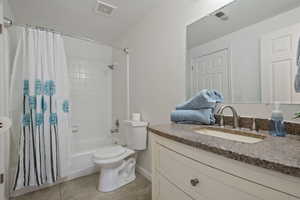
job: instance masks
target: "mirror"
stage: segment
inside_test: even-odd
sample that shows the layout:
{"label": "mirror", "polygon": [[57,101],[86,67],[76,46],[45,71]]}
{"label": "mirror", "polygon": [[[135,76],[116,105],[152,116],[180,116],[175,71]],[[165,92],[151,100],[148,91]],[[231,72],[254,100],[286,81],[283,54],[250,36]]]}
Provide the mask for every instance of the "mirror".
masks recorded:
{"label": "mirror", "polygon": [[295,92],[294,83],[298,68],[297,63],[297,52],[300,35],[300,0],[236,0],[228,5],[195,22],[187,27],[186,86],[188,98],[194,95],[199,91],[206,88],[215,89],[223,94],[225,99],[225,103],[241,104],[244,103],[255,103],[255,104],[279,102],[283,104],[300,104],[300,93]]}

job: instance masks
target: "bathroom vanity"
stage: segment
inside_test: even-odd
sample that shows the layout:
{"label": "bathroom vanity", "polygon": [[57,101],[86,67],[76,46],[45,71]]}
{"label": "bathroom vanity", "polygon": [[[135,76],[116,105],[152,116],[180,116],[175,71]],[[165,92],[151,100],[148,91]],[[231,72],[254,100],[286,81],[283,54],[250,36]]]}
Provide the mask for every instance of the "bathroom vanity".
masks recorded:
{"label": "bathroom vanity", "polygon": [[[190,200],[194,199],[201,200],[215,200],[219,199],[242,200],[254,200],[258,199],[273,200],[293,200],[300,199],[300,137],[295,135],[284,138],[273,137],[266,134],[260,134],[261,141],[250,143],[238,141],[207,135],[205,131],[209,126],[182,125],[174,124],[169,124],[148,127],[151,134],[152,160],[152,200]],[[211,130],[216,129],[213,126]]]}

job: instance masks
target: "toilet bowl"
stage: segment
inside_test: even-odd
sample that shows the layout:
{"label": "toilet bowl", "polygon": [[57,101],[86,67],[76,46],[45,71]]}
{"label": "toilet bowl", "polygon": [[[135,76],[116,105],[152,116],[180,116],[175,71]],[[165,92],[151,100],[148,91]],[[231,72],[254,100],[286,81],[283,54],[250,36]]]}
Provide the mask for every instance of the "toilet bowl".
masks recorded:
{"label": "toilet bowl", "polygon": [[135,166],[136,160],[133,156],[135,152],[127,148],[117,145],[113,145],[111,146],[107,146],[100,149],[94,153],[94,161],[97,166],[101,168],[99,179],[98,190],[102,192],[110,192],[114,190],[135,180]]}
{"label": "toilet bowl", "polygon": [[103,147],[99,149],[95,152],[93,156],[94,162],[97,166],[101,168],[99,179],[98,190],[102,192],[110,192],[119,188],[135,180],[136,176],[135,177],[136,154],[138,154],[134,151],[142,150],[146,150],[147,132],[146,128],[148,123],[144,122],[124,121],[124,128],[123,134],[125,134],[127,148],[120,145],[112,145]]}

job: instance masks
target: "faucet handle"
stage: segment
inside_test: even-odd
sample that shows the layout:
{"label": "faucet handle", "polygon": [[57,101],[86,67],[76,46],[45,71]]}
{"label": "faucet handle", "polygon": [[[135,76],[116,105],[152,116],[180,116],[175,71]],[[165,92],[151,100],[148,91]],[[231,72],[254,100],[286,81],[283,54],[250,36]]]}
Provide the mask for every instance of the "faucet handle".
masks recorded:
{"label": "faucet handle", "polygon": [[252,129],[253,131],[256,130],[256,121],[254,117],[252,120]]}
{"label": "faucet handle", "polygon": [[224,115],[220,115],[220,122],[219,126],[222,127],[224,127]]}
{"label": "faucet handle", "polygon": [[225,105],[220,103],[217,103],[215,110],[215,113],[218,115],[222,115],[222,110]]}

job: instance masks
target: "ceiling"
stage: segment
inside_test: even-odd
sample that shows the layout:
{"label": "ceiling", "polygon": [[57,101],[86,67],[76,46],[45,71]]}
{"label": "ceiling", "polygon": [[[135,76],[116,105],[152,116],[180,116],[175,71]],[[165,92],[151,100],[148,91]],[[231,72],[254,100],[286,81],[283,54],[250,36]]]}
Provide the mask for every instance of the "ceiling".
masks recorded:
{"label": "ceiling", "polygon": [[300,6],[300,0],[237,0],[229,5],[221,9],[229,18],[227,21],[223,21],[213,15],[203,18],[188,26],[187,31],[187,45],[188,49],[192,48],[216,39],[228,34],[264,20],[266,19]]}
{"label": "ceiling", "polygon": [[9,0],[10,6],[15,17],[15,24],[29,24],[43,26],[54,29],[60,32],[75,35],[79,37],[86,37],[100,42],[104,44],[112,44],[114,40],[120,37],[124,33],[133,25],[139,22],[142,17],[152,9],[159,5],[162,0],[102,0],[105,2],[119,7],[114,12],[113,16],[108,17],[95,13],[94,10],[96,6],[96,0]]}

